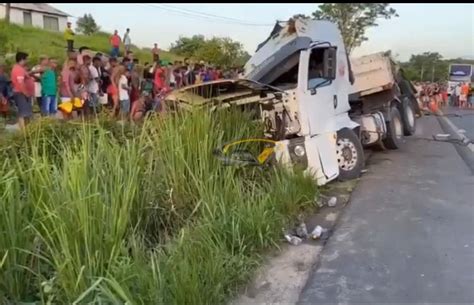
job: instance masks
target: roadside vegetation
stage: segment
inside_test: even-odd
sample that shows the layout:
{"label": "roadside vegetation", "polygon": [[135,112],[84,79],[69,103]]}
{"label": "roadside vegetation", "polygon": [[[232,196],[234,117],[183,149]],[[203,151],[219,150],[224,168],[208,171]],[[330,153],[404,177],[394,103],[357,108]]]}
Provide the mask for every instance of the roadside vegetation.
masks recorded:
{"label": "roadside vegetation", "polygon": [[[66,56],[66,43],[63,37],[63,33],[49,31],[33,27],[28,27],[12,24],[8,24],[4,21],[0,19],[0,55],[13,54],[13,57],[9,58],[9,64],[14,60],[14,54],[18,51],[23,51],[30,54],[30,62],[37,63],[40,56],[45,55],[50,57],[54,57],[62,61]],[[103,32],[99,32],[89,35],[76,35],[74,46],[76,48],[83,46],[88,46],[91,50],[108,54],[110,53],[110,48],[109,39],[111,34]],[[135,57],[139,59],[141,63],[152,62],[151,51],[151,45],[150,48],[144,48],[132,47]],[[180,56],[163,50],[159,53],[162,59],[172,61],[183,58]]]}
{"label": "roadside vegetation", "polygon": [[242,168],[223,166],[212,154],[213,149],[230,140],[260,136],[260,129],[246,114],[226,112],[212,115],[204,111],[170,117],[149,119],[142,127],[122,126],[105,118],[91,123],[41,120],[32,125],[26,135],[3,138],[0,143],[0,304],[28,302],[64,304],[222,304],[247,280],[258,263],[263,252],[277,246],[283,228],[303,209],[312,208],[316,192],[314,181],[298,172],[290,173],[282,168]]}

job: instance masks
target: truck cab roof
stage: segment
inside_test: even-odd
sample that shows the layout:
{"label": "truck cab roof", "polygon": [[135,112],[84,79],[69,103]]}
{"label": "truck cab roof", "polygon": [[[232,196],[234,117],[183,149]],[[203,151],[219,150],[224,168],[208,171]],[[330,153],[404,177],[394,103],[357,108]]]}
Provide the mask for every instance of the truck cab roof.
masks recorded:
{"label": "truck cab roof", "polygon": [[304,49],[308,49],[313,44],[321,43],[331,46],[331,43],[339,42],[337,47],[343,47],[342,38],[337,25],[329,21],[321,20],[316,20],[301,18],[291,19],[286,22],[277,22],[269,37],[259,45],[256,52],[246,64],[244,68],[244,78],[265,82],[265,77],[269,72],[296,52]]}

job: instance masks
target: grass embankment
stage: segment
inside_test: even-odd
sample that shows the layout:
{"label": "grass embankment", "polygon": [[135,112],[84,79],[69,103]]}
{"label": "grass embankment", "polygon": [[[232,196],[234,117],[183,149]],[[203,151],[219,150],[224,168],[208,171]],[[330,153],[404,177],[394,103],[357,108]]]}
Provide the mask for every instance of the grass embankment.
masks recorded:
{"label": "grass embankment", "polygon": [[[43,55],[57,58],[63,61],[66,57],[66,43],[63,37],[63,33],[49,31],[32,27],[26,27],[13,24],[7,24],[0,19],[0,35],[3,46],[0,46],[4,53],[14,53],[18,51],[23,51],[29,53],[33,63],[36,63],[38,58]],[[78,48],[85,45],[95,51],[99,51],[108,54],[110,53],[110,49],[109,40],[110,34],[104,33],[98,33],[90,36],[82,35],[77,35],[74,46]],[[133,46],[132,50],[141,63],[152,62],[151,49],[141,49]],[[160,56],[166,60],[173,60],[181,58],[173,53],[165,51],[161,51]],[[7,42],[3,42],[4,38]]]}
{"label": "grass embankment", "polygon": [[311,207],[316,193],[314,181],[298,173],[291,174],[279,168],[239,168],[222,166],[211,153],[214,148],[229,140],[260,135],[259,129],[246,115],[223,112],[212,117],[205,111],[180,116],[149,120],[142,128],[119,127],[116,123],[104,120],[91,124],[39,121],[25,136],[4,139],[0,144],[0,302],[31,302],[61,304],[199,304],[222,304],[248,278],[257,265],[262,251],[274,247],[281,237],[281,230],[301,209]]}

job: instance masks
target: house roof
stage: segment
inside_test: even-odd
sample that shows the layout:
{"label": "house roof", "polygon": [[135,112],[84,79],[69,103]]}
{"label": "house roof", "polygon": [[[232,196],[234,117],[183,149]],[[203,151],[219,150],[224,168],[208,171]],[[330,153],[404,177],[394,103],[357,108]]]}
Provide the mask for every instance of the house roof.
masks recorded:
{"label": "house roof", "polygon": [[[68,17],[70,15],[62,11],[57,9],[50,5],[45,3],[11,3],[11,8],[23,10],[28,11],[33,11],[45,13],[53,15]],[[0,3],[3,6],[5,6],[5,3]]]}

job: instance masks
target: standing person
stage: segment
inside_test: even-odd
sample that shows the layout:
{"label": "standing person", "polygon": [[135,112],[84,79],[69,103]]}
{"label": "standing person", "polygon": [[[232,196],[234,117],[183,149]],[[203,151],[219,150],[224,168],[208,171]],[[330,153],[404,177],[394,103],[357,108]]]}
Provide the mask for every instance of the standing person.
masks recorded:
{"label": "standing person", "polygon": [[119,105],[120,100],[119,93],[119,83],[122,69],[126,68],[122,65],[118,65],[118,64],[112,68],[111,69],[111,78],[110,76],[111,83],[108,89],[108,92],[111,98],[113,106],[113,111],[112,115],[115,117],[120,108],[120,103]]}
{"label": "standing person", "polygon": [[57,78],[56,71],[57,63],[55,59],[50,59],[48,67],[46,67],[41,77],[42,98],[41,109],[41,114],[44,116],[52,116],[56,114],[57,110]]}
{"label": "standing person", "polygon": [[39,64],[35,66],[31,69],[31,71],[34,81],[35,94],[34,95],[34,103],[35,101],[40,109],[41,109],[42,101],[42,95],[41,76],[43,72],[47,67],[49,63],[49,61],[47,56],[41,56],[40,59]]}
{"label": "standing person", "polygon": [[465,82],[460,86],[460,107],[468,107],[468,102],[467,104],[468,99],[469,89],[470,89],[468,84],[469,83]]}
{"label": "standing person", "polygon": [[122,120],[126,120],[130,112],[130,98],[129,91],[130,93],[130,88],[128,84],[128,71],[125,66],[120,66],[118,74],[120,75],[118,84],[119,86],[119,91],[120,111],[120,115]]}
{"label": "standing person", "polygon": [[159,50],[157,42],[156,44],[155,42],[154,47],[152,50],[152,54],[153,62],[159,62],[160,59],[159,54]]}
{"label": "standing person", "polygon": [[88,55],[89,47],[83,46],[79,48],[79,53],[76,58],[78,66],[79,65],[83,65],[83,57],[86,55]]}
{"label": "standing person", "polygon": [[126,52],[130,51],[131,47],[131,45],[130,30],[131,29],[127,28],[125,33],[124,36],[123,40],[125,48],[125,52]]}
{"label": "standing person", "polygon": [[120,35],[119,37],[118,32],[119,31],[115,30],[113,35],[110,38],[110,43],[112,48],[111,51],[111,56],[114,57],[118,57],[119,55],[119,51],[121,40]]}
{"label": "standing person", "polygon": [[72,29],[71,26],[72,26],[71,22],[67,22],[67,26],[64,33],[64,39],[66,40],[67,44],[67,48],[68,52],[73,52],[74,50],[74,38],[75,34]]}
{"label": "standing person", "polygon": [[63,69],[61,73],[60,90],[60,97],[61,103],[70,101],[74,98],[74,94],[73,89],[74,79],[76,76],[76,66],[77,64],[75,59],[67,59],[63,66]]}
{"label": "standing person", "polygon": [[33,116],[32,109],[32,100],[31,100],[34,95],[34,82],[28,73],[26,69],[28,54],[23,52],[16,52],[16,63],[13,67],[11,74],[12,83],[13,87],[13,98],[15,102],[18,109],[18,124],[21,130],[25,130],[26,122]]}
{"label": "standing person", "polygon": [[8,103],[11,96],[10,79],[9,81],[8,76],[5,70],[5,66],[4,64],[0,64],[0,113],[6,120],[8,113],[9,107],[9,103]]}
{"label": "standing person", "polygon": [[161,66],[159,62],[155,64],[157,65],[156,66],[154,72],[154,84],[155,94],[158,94],[165,86],[165,81],[166,77],[164,69]]}
{"label": "standing person", "polygon": [[138,65],[134,65],[130,73],[130,84],[131,88],[130,95],[130,101],[132,105],[135,101],[139,99],[140,95],[140,87],[141,81],[140,70]]}
{"label": "standing person", "polygon": [[100,68],[101,68],[101,57],[94,57],[91,64],[88,66],[90,78],[89,77],[88,89],[89,97],[87,105],[88,111],[91,110],[93,114],[97,114],[98,109],[99,105],[98,103],[100,92],[101,72]]}
{"label": "standing person", "polygon": [[456,101],[456,105],[454,106],[461,107],[461,85],[462,84],[458,83],[455,88],[454,92],[455,92]]}

